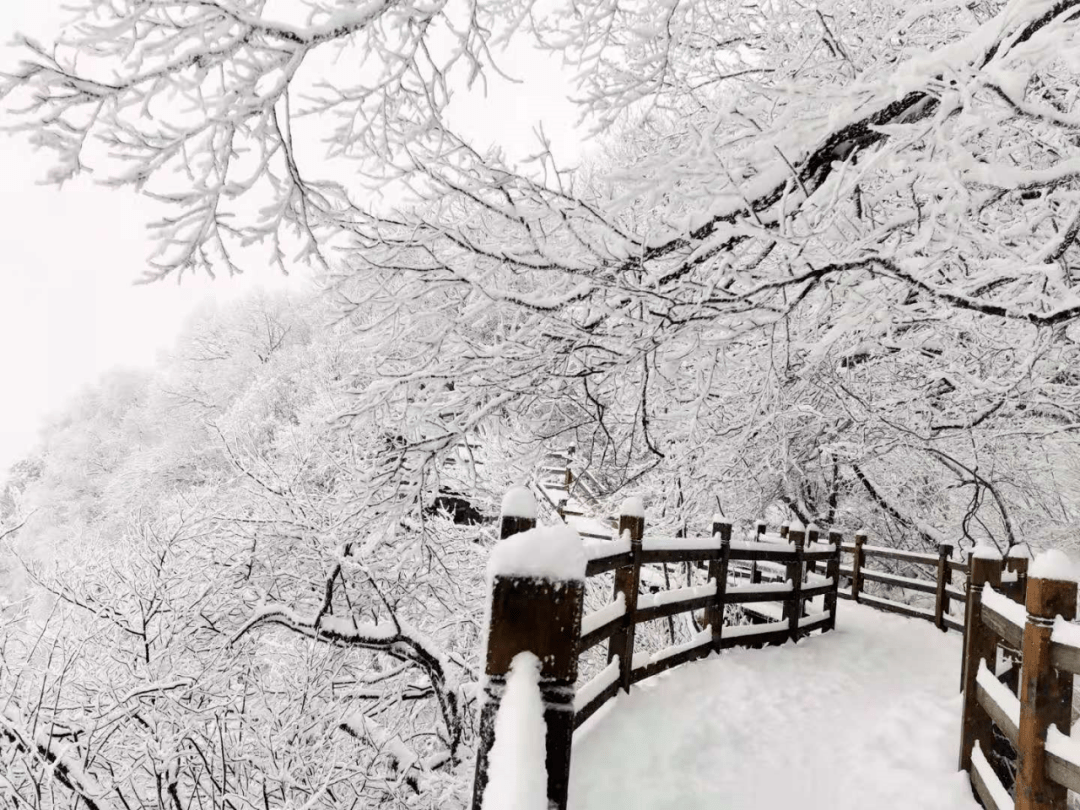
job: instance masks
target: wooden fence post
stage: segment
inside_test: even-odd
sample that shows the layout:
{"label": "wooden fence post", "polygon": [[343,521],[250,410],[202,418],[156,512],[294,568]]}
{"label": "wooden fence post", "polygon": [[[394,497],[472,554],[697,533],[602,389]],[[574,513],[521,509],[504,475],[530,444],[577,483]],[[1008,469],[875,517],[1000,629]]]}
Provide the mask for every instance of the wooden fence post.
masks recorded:
{"label": "wooden fence post", "polygon": [[536,503],[531,491],[527,487],[519,486],[509,489],[503,498],[500,520],[500,539],[505,539],[515,534],[533,529],[536,525]]}
{"label": "wooden fence post", "polygon": [[989,716],[978,704],[976,696],[976,678],[981,660],[985,660],[992,672],[996,666],[997,636],[981,619],[982,590],[984,585],[999,586],[1003,567],[1001,557],[993,550],[978,550],[971,555],[970,564],[971,580],[967,595],[965,644],[963,658],[964,678],[961,744],[959,770],[970,772],[972,749],[976,740],[984,752],[991,752],[993,744],[992,722]]}
{"label": "wooden fence post", "polygon": [[[759,584],[761,581],[761,574],[757,560],[751,561],[750,584]],[[755,528],[756,531],[755,542],[763,542],[763,537],[767,531],[767,524],[763,521],[757,521]]]}
{"label": "wooden fence post", "polygon": [[864,531],[860,531],[855,534],[854,541],[855,546],[852,567],[852,600],[859,603],[859,597],[862,587],[862,569],[864,562],[864,558],[863,547],[867,539],[867,535]]}
{"label": "wooden fence post", "polygon": [[788,522],[785,522],[780,525],[779,530],[779,534],[781,538],[786,540],[788,536],[790,525]]}
{"label": "wooden fence post", "polygon": [[622,691],[629,692],[632,676],[635,627],[640,576],[642,542],[645,523],[644,510],[639,498],[627,498],[620,507],[619,526],[620,539],[628,532],[631,544],[631,564],[616,569],[614,579],[614,599],[621,593],[625,599],[626,611],[626,627],[612,635],[608,644],[608,664],[618,655],[620,674],[619,681]]}
{"label": "wooden fence post", "polygon": [[[1008,574],[1003,574],[1002,593],[1019,604],[1026,605],[1027,582],[1028,578],[1027,571],[1030,560],[1025,556],[1013,557],[1011,549],[1005,561],[1005,570]],[[1002,678],[1002,682],[1006,684],[1014,694],[1019,695],[1020,681],[1020,672],[1022,668],[1022,644],[1020,649],[1014,649],[1002,643],[1000,647],[1005,658],[1011,663],[1011,668]],[[1005,582],[1007,578],[1014,581]]]}
{"label": "wooden fence post", "polygon": [[732,524],[716,514],[713,519],[712,528],[713,537],[719,534],[721,538],[721,545],[719,557],[710,560],[708,575],[710,580],[715,582],[717,591],[715,598],[706,611],[706,620],[710,627],[711,631],[713,649],[719,653],[724,621],[724,612],[730,552],[730,543],[732,531]]}
{"label": "wooden fence post", "polygon": [[[530,651],[541,660],[540,694],[544,707],[549,806],[562,810],[566,807],[574,716],[573,702],[578,660],[577,649],[584,599],[583,581],[554,581],[545,578],[496,575],[491,585],[490,623],[487,629],[486,658],[482,663],[486,677],[483,689],[479,739],[472,802],[472,810],[480,810],[488,777],[488,759],[495,740],[494,727],[511,663],[519,652]],[[505,538],[535,526],[535,501],[527,489],[519,487],[511,490],[504,499],[500,534]]]}
{"label": "wooden fence post", "polygon": [[1048,728],[1054,724],[1065,736],[1070,734],[1073,675],[1067,672],[1059,672],[1051,666],[1050,645],[1054,619],[1059,615],[1069,622],[1076,617],[1077,586],[1075,582],[1031,578],[1028,582],[1026,606],[1028,615],[1023,634],[1023,665],[1021,671],[1015,810],[1066,810],[1068,789],[1048,779],[1046,771],[1045,742]]}
{"label": "wooden fence post", "polygon": [[1015,548],[1010,550],[1005,562],[1005,569],[1010,576],[1002,578],[1014,579],[1013,581],[1002,585],[1002,592],[1020,604],[1026,604],[1026,589],[1028,574],[1029,557],[1023,556],[1012,556]]}
{"label": "wooden fence post", "polygon": [[801,524],[797,523],[790,527],[787,535],[788,539],[795,547],[796,561],[787,565],[787,578],[791,581],[792,589],[789,600],[785,601],[783,615],[788,621],[788,638],[796,643],[800,637],[799,622],[803,614],[801,597],[805,534]]}
{"label": "wooden fence post", "polygon": [[828,560],[826,568],[826,577],[832,578],[832,588],[826,595],[824,601],[824,609],[829,615],[829,619],[823,631],[827,632],[835,629],[840,575],[839,573],[843,536],[840,532],[830,531],[828,535],[829,542],[835,546],[834,555]]}
{"label": "wooden fence post", "polygon": [[950,599],[946,589],[951,580],[951,570],[948,563],[954,547],[949,544],[941,544],[938,551],[937,574],[934,620],[936,627],[946,633],[948,628],[944,623],[944,616],[948,615]]}
{"label": "wooden fence post", "polygon": [[[819,542],[820,531],[816,524],[810,523],[806,529],[806,545],[811,546]],[[806,564],[806,571],[809,572],[817,573],[817,562],[811,561]]]}

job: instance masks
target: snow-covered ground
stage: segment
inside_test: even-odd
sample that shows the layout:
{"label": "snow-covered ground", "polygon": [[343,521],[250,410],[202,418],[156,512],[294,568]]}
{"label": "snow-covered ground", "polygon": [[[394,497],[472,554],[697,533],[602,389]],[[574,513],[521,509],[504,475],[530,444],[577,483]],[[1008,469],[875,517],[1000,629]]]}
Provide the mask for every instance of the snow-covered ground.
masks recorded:
{"label": "snow-covered ground", "polygon": [[965,774],[957,771],[961,701],[959,693],[960,636],[942,633],[926,622],[903,618],[842,601],[835,632],[783,647],[736,651],[685,666],[634,687],[631,695],[621,695],[582,727],[575,737],[570,790],[570,810],[698,810],[865,810],[978,810]]}

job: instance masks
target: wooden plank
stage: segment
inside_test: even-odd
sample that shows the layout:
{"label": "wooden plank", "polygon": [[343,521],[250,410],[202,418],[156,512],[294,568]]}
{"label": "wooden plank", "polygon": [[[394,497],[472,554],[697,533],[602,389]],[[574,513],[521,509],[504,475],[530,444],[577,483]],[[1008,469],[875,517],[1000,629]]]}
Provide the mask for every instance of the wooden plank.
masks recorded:
{"label": "wooden plank", "polygon": [[726,595],[726,604],[747,604],[763,602],[784,602],[791,592],[790,589],[781,591],[774,591],[739,594],[737,589],[729,589]]}
{"label": "wooden plank", "polygon": [[[1020,699],[1018,758],[1016,777],[1017,810],[1063,810],[1067,805],[1067,788],[1049,777],[1045,741],[1053,725],[1066,736],[1070,733],[1073,692],[1073,674],[1053,667],[1051,637],[1056,616],[1071,622],[1077,615],[1077,586],[1075,582],[1036,578],[1028,580],[1026,605],[1027,617],[1023,636],[1022,661],[1018,694]],[[973,566],[982,560],[973,558]],[[978,581],[973,575],[973,588]]]}
{"label": "wooden plank", "polygon": [[705,657],[712,652],[713,648],[712,640],[710,639],[699,645],[679,652],[662,659],[634,669],[631,675],[631,682],[636,683],[687,662],[698,660]]}
{"label": "wooden plank", "polygon": [[613,539],[611,535],[606,535],[589,532],[578,530],[579,536],[583,538],[600,540],[605,541],[610,541]]}
{"label": "wooden plank", "polygon": [[805,533],[801,527],[797,530],[789,530],[788,539],[795,545],[795,560],[787,565],[786,578],[793,584],[789,599],[785,602],[783,617],[787,619],[789,624],[789,637],[796,642],[802,637],[799,627],[799,621],[804,612],[804,602],[802,595],[804,574]]}
{"label": "wooden plank", "polygon": [[932,581],[921,581],[871,570],[864,567],[862,571],[862,580],[878,582],[930,594],[935,594],[938,586]]}
{"label": "wooden plank", "polygon": [[958,571],[966,574],[969,570],[968,564],[963,562],[952,560],[948,560],[948,566],[951,571]]}
{"label": "wooden plank", "polygon": [[1076,792],[1080,792],[1080,767],[1070,761],[1060,757],[1046,749],[1046,774],[1054,782]]}
{"label": "wooden plank", "polygon": [[983,622],[992,630],[1012,647],[1018,649],[1022,647],[1023,639],[1023,628],[1019,627],[995,610],[983,600],[980,616]]}
{"label": "wooden plank", "polygon": [[721,550],[718,546],[713,548],[683,549],[651,549],[643,548],[640,555],[641,564],[652,564],[698,562],[706,562],[720,558]]}
{"label": "wooden plank", "polygon": [[586,565],[586,576],[588,577],[612,571],[618,568],[627,566],[632,564],[633,558],[631,552],[624,552],[624,553],[596,559],[588,561]]}
{"label": "wooden plank", "polygon": [[987,713],[998,728],[1004,733],[1015,748],[1017,744],[1019,734],[1018,728],[1001,706],[992,697],[981,684],[976,683],[976,698],[978,703]]}
{"label": "wooden plank", "polygon": [[962,689],[961,740],[958,770],[974,773],[976,753],[993,750],[993,724],[988,714],[979,708],[976,692],[977,674],[984,659],[994,666],[997,653],[997,636],[980,620],[983,586],[987,583],[992,587],[999,586],[1003,564],[1001,558],[973,557],[972,586],[968,594],[961,680]]}
{"label": "wooden plank", "polygon": [[949,598],[961,601],[962,602],[966,601],[966,594],[964,590],[946,585],[945,591]]}
{"label": "wooden plank", "polygon": [[843,600],[852,601],[853,599],[852,595],[848,592],[843,591],[839,591],[837,594],[838,597]]}
{"label": "wooden plank", "polygon": [[611,635],[624,629],[629,617],[624,614],[581,637],[578,642],[577,650],[580,655],[597,644],[608,639]]}
{"label": "wooden plank", "polygon": [[943,623],[945,627],[959,632],[964,633],[965,629],[963,623],[954,619],[950,616],[946,615],[943,618]]}
{"label": "wooden plank", "polygon": [[636,622],[637,598],[639,593],[641,569],[638,558],[641,552],[645,521],[642,515],[621,514],[619,518],[619,536],[623,537],[625,532],[629,534],[631,546],[628,564],[615,570],[614,587],[612,601],[616,601],[621,593],[625,601],[627,621],[621,631],[611,636],[607,646],[607,657],[609,665],[618,657],[620,670],[619,683],[622,690],[628,693],[632,682],[631,678]]}
{"label": "wooden plank", "polygon": [[808,599],[819,596],[826,595],[832,592],[835,584],[829,583],[808,588],[803,588],[801,592],[801,598]]}
{"label": "wooden plank", "polygon": [[831,616],[826,615],[815,620],[815,621],[803,624],[801,623],[799,627],[799,632],[804,635],[819,629],[825,628],[830,622]]}
{"label": "wooden plank", "polygon": [[655,620],[680,613],[701,609],[710,605],[715,599],[715,594],[703,596],[671,602],[646,608],[639,608],[635,614],[635,620],[637,624]]}
{"label": "wooden plank", "polygon": [[835,555],[835,551],[831,549],[826,550],[806,551],[804,557],[805,561],[809,562],[816,561],[829,560]]}
{"label": "wooden plank", "polygon": [[1057,669],[1065,671],[1076,675],[1080,675],[1080,649],[1065,643],[1051,641],[1050,648],[1050,659],[1051,665]]}
{"label": "wooden plank", "polygon": [[[997,804],[994,799],[994,795],[984,780],[982,774],[981,770],[973,767],[970,773],[971,783],[979,797],[981,803],[986,810],[1014,810],[1013,805],[1002,806]],[[996,778],[991,771],[990,778]]]}
{"label": "wooden plank", "polygon": [[863,545],[863,551],[864,557],[878,557],[901,560],[918,564],[931,565],[936,566],[939,558],[935,555],[867,545]]}
{"label": "wooden plank", "polygon": [[721,642],[721,649],[729,649],[738,647],[749,646],[757,647],[767,645],[777,645],[785,643],[789,637],[788,628],[786,624],[780,629],[746,635],[724,637]]}
{"label": "wooden plank", "polygon": [[785,563],[792,562],[796,556],[794,551],[785,549],[743,549],[732,547],[730,554],[730,560],[767,561],[781,562]]}
{"label": "wooden plank", "polygon": [[783,602],[762,602],[743,606],[744,612],[748,613],[771,622],[780,622],[783,614]]}
{"label": "wooden plank", "polygon": [[574,720],[574,729],[578,728],[606,703],[609,700],[617,694],[620,684],[617,680],[608,686],[601,692],[588,704],[575,713]]}
{"label": "wooden plank", "polygon": [[859,597],[859,602],[881,610],[924,620],[933,621],[933,613],[930,611],[916,608],[889,600],[861,593]]}
{"label": "wooden plank", "polygon": [[947,587],[951,577],[947,565],[953,549],[952,545],[941,544],[938,550],[938,560],[935,575],[935,595],[934,620],[935,626],[944,631],[946,630],[943,621],[943,616],[947,614],[949,610],[950,597],[947,591]]}

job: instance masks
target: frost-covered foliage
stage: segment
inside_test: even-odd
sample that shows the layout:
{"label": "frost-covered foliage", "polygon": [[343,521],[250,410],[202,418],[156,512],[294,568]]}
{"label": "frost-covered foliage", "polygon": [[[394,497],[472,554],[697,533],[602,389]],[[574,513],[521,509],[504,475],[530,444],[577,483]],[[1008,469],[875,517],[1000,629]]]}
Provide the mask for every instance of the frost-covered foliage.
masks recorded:
{"label": "frost-covered foliage", "polygon": [[445,486],[466,494],[480,511],[492,515],[512,472],[486,452],[486,474],[463,484],[465,461],[421,473],[412,488],[380,468],[398,438],[386,425],[354,419],[339,427],[334,417],[351,402],[350,390],[370,383],[351,322],[330,323],[326,304],[312,296],[260,296],[194,317],[172,353],[154,372],[114,373],[86,392],[49,426],[34,458],[17,466],[7,485],[3,520],[21,527],[0,559],[15,576],[2,582],[0,692],[6,712],[0,730],[0,794],[45,806],[69,804],[72,793],[98,808],[163,802],[177,810],[234,796],[275,806],[347,806],[385,801],[401,806],[454,807],[468,796],[475,661],[484,591],[484,565],[490,529],[457,525],[435,505]]}
{"label": "frost-covered foliage", "polygon": [[[1076,518],[1077,334],[1078,177],[1075,0],[956,3],[633,2],[551,3],[459,1],[442,4],[177,0],[171,4],[95,3],[56,51],[28,43],[25,63],[3,87],[10,99],[27,101],[20,123],[59,155],[56,180],[87,169],[155,196],[176,208],[159,228],[162,248],[151,275],[239,266],[252,242],[268,245],[276,262],[290,249],[337,274],[339,301],[365,329],[365,368],[377,376],[349,406],[353,416],[399,426],[403,453],[386,474],[411,476],[475,431],[511,412],[529,427],[526,438],[568,433],[613,486],[655,472],[659,510],[677,524],[720,493],[723,508],[747,518],[774,504],[804,520],[847,524],[853,506],[877,514],[872,529],[907,544],[1052,541]],[[476,151],[446,117],[452,90],[493,71],[506,44],[553,50],[572,67],[586,119],[610,129],[604,149],[579,171],[560,171],[546,147],[522,167]]]}
{"label": "frost-covered foliage", "polygon": [[[163,382],[116,378],[112,397],[146,402],[129,423],[103,421],[101,439],[72,434],[56,457],[82,439],[96,467],[25,469],[43,503],[69,512],[57,526],[124,526],[199,526],[229,551],[238,645],[260,645],[274,626],[304,637],[403,656],[399,701],[430,713],[421,756],[454,758],[463,698],[452,699],[477,630],[457,613],[482,568],[468,543],[437,542],[426,508],[441,490],[495,500],[477,490],[524,479],[548,441],[576,440],[579,456],[617,501],[630,484],[645,495],[649,525],[699,534],[716,506],[732,518],[787,517],[843,529],[866,525],[878,543],[910,546],[1060,543],[1080,518],[1079,253],[1080,0],[981,0],[959,3],[666,0],[385,2],[224,0],[94,2],[56,49],[26,42],[26,61],[0,87],[38,143],[57,151],[56,181],[87,170],[169,206],[150,277],[297,260],[323,265],[341,330],[303,334],[312,314],[286,307],[268,332],[255,319],[207,326]],[[574,72],[585,119],[607,130],[584,167],[563,171],[545,143],[521,166],[476,150],[450,123],[451,94],[497,70],[500,43],[557,52]],[[382,741],[408,737],[381,720]],[[330,787],[316,801],[344,803]]]}

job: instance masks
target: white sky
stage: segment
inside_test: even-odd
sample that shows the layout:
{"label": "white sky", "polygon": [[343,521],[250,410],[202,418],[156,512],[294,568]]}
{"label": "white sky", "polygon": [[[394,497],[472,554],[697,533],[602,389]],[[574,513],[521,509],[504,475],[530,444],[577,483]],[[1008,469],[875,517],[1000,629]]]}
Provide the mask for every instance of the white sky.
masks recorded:
{"label": "white sky", "polygon": [[[144,228],[153,215],[146,202],[130,192],[106,189],[82,179],[61,189],[37,185],[49,166],[49,155],[33,151],[26,136],[0,136],[0,482],[10,466],[32,448],[44,417],[62,408],[65,401],[112,366],[151,365],[159,351],[170,346],[188,314],[207,298],[228,299],[260,286],[302,285],[300,273],[287,280],[276,270],[213,281],[188,276],[179,287],[175,282],[134,286],[153,247]],[[573,127],[574,112],[564,98],[569,90],[555,62],[542,63],[536,54],[515,52],[513,59],[503,56],[502,68],[526,72],[533,77],[525,86],[490,83],[488,98],[476,96],[455,103],[455,118],[472,121],[479,132],[477,147],[495,141],[521,144],[524,152],[533,126],[542,120],[559,153],[576,157],[580,140]],[[0,20],[0,66],[11,66],[15,52],[6,46],[17,31],[48,42],[66,17],[58,0],[4,0]]]}

